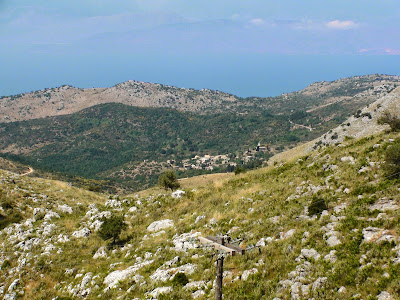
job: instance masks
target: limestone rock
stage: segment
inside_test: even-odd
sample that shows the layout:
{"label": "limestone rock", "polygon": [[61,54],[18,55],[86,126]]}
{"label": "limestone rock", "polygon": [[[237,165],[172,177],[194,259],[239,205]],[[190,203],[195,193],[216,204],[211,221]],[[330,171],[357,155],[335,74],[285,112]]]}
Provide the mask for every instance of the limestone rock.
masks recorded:
{"label": "limestone rock", "polygon": [[103,246],[99,248],[96,252],[93,257],[94,259],[103,258],[107,258],[106,248]]}
{"label": "limestone rock", "polygon": [[119,282],[125,280],[130,277],[135,273],[141,268],[154,262],[151,260],[149,261],[145,261],[138,263],[135,264],[123,270],[119,270],[111,272],[111,273],[106,276],[103,282],[107,286],[105,290],[106,291],[113,288],[117,287]]}
{"label": "limestone rock", "polygon": [[330,262],[331,263],[335,263],[337,260],[336,252],[338,251],[334,250],[331,250],[329,254],[327,254],[324,258],[325,260]]}
{"label": "limestone rock", "polygon": [[244,271],[241,277],[242,280],[245,281],[247,280],[250,275],[258,273],[258,269],[256,268],[252,268],[254,269],[246,270]]}
{"label": "limestone rock", "polygon": [[161,294],[165,294],[170,293],[173,291],[173,288],[169,286],[170,287],[159,287],[148,293],[148,295],[154,298],[156,298],[160,296]]}
{"label": "limestone rock", "polygon": [[384,291],[382,292],[377,296],[377,300],[390,300],[394,299],[388,292]]}
{"label": "limestone rock", "polygon": [[206,285],[205,281],[192,281],[194,282],[190,282],[186,284],[183,288],[187,290],[197,290],[202,288],[206,286]]}
{"label": "limestone rock", "polygon": [[86,227],[83,228],[83,229],[76,231],[73,232],[72,235],[73,236],[77,238],[89,237],[88,236],[90,235],[91,231]]}
{"label": "limestone rock", "polygon": [[322,288],[324,285],[328,280],[328,278],[326,277],[319,277],[312,285],[312,290],[315,291]]}
{"label": "limestone rock", "polygon": [[174,222],[172,220],[166,219],[164,220],[156,221],[152,223],[147,227],[147,231],[151,232],[155,232],[159,231],[163,229],[169,228],[174,226]]}
{"label": "limestone rock", "polygon": [[200,247],[199,243],[197,238],[202,234],[199,232],[195,232],[193,233],[185,233],[178,236],[175,236],[173,239],[174,246],[174,250],[179,251],[185,251],[185,252],[189,249],[195,249]]}
{"label": "limestone rock", "polygon": [[192,294],[192,298],[196,299],[205,295],[205,292],[203,290],[199,290],[193,293]]}
{"label": "limestone rock", "polygon": [[286,232],[281,232],[280,235],[280,239],[285,239],[289,238],[294,235],[295,231],[295,229],[291,229]]}
{"label": "limestone rock", "polygon": [[321,255],[314,249],[303,249],[302,248],[301,253],[295,260],[299,262],[305,259],[309,259],[311,258],[315,260],[317,260],[319,259]]}
{"label": "limestone rock", "polygon": [[204,215],[200,215],[196,217],[195,223],[197,223],[206,218],[205,217]]}
{"label": "limestone rock", "polygon": [[395,210],[399,209],[399,205],[393,200],[381,199],[379,202],[373,205],[371,205],[369,209],[372,211],[376,210],[383,211]]}
{"label": "limestone rock", "polygon": [[44,217],[45,222],[46,221],[49,221],[54,218],[60,218],[60,217],[56,212],[50,211],[49,212],[48,211]]}
{"label": "limestone rock", "polygon": [[65,204],[63,205],[58,205],[58,210],[61,212],[71,214],[73,213],[73,211],[72,207],[69,206]]}
{"label": "limestone rock", "polygon": [[174,198],[181,198],[185,193],[185,191],[181,190],[177,190],[173,192],[172,191],[171,196]]}
{"label": "limestone rock", "polygon": [[150,277],[153,281],[159,281],[166,282],[166,281],[171,279],[178,273],[184,273],[187,275],[193,274],[196,268],[197,267],[193,264],[188,263],[190,264],[183,265],[179,267],[175,268],[165,269],[162,267],[158,268]]}

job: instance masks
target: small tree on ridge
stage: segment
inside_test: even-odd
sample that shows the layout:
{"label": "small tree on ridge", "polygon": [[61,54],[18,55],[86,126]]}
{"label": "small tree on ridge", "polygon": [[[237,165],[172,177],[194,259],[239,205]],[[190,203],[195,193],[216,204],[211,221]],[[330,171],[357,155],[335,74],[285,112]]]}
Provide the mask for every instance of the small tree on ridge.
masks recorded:
{"label": "small tree on ridge", "polygon": [[180,185],[177,179],[177,178],[176,174],[172,171],[169,170],[160,175],[159,180],[159,185],[165,189],[166,190],[171,189],[171,191],[172,191],[180,187]]}

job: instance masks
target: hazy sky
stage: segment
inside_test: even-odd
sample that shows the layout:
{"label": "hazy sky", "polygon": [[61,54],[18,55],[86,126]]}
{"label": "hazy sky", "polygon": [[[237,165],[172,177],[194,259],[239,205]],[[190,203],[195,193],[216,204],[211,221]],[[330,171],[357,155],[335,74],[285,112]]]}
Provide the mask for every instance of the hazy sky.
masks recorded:
{"label": "hazy sky", "polygon": [[372,73],[400,74],[400,6],[398,0],[278,0],[212,0],[131,0],[127,1],[115,0],[56,0],[22,0],[14,1],[0,0],[0,95],[5,95],[64,84],[72,84],[80,87],[109,86],[130,79],[157,82],[188,87],[218,89],[242,95],[271,95],[298,89],[314,81],[335,79],[339,77]]}

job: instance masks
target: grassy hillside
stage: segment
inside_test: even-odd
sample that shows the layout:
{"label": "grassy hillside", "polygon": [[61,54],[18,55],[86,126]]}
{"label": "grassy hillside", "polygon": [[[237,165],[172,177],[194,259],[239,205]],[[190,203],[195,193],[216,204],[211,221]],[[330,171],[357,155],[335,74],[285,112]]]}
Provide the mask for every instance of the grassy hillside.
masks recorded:
{"label": "grassy hillside", "polygon": [[[23,299],[49,299],[58,296],[62,299],[117,299],[193,299],[208,299],[213,297],[213,281],[215,277],[215,260],[211,260],[214,251],[200,246],[195,236],[228,234],[243,247],[258,244],[262,252],[251,251],[244,256],[227,257],[225,261],[224,298],[229,299],[310,299],[382,299],[389,294],[395,299],[400,294],[400,255],[399,246],[400,220],[398,212],[400,182],[394,177],[386,177],[383,167],[386,152],[400,137],[398,133],[385,133],[369,138],[346,140],[337,145],[321,148],[304,157],[277,163],[273,166],[236,176],[224,176],[208,181],[203,177],[182,181],[186,193],[180,198],[174,198],[170,193],[155,188],[136,194],[122,196],[97,194],[71,187],[61,182],[19,176],[1,171],[2,212],[3,222],[7,227],[0,232],[0,282],[4,283],[0,289],[2,295],[14,295]],[[112,214],[123,215],[128,226],[117,245],[113,246],[101,239],[96,232],[100,223]],[[189,284],[173,279],[176,273],[185,273]],[[12,214],[19,218],[18,224],[6,224]],[[153,222],[165,220],[157,225],[165,225],[157,228]],[[308,211],[320,212],[309,216]]]}

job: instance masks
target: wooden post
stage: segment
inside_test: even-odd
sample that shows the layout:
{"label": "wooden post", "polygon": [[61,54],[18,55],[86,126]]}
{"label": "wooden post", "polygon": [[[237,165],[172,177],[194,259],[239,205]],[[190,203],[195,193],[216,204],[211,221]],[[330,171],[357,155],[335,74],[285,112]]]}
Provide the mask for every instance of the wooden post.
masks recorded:
{"label": "wooden post", "polygon": [[222,300],[222,290],[223,272],[223,265],[224,257],[222,254],[221,256],[217,258],[217,274],[216,279],[215,296],[215,300]]}

